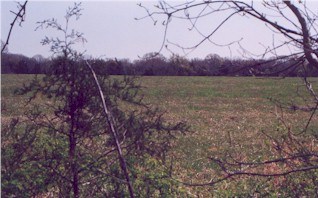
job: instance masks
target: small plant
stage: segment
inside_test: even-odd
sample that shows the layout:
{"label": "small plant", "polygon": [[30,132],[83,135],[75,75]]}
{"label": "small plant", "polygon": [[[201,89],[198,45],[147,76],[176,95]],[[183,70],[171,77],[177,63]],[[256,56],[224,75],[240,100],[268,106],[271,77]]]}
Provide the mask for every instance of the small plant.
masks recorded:
{"label": "small plant", "polygon": [[[84,60],[81,54],[73,50],[72,46],[78,41],[85,41],[82,34],[68,29],[68,25],[73,17],[79,19],[81,9],[79,4],[75,4],[74,7],[69,8],[65,17],[66,22],[64,27],[58,23],[55,19],[42,21],[39,26],[56,29],[64,34],[64,39],[46,37],[41,43],[45,45],[49,44],[54,55],[54,60],[47,74],[42,78],[36,78],[29,84],[18,90],[19,94],[31,94],[29,105],[41,97],[45,101],[37,106],[32,106],[31,111],[25,113],[27,122],[25,126],[20,129],[23,136],[29,133],[33,134],[32,139],[26,141],[8,140],[8,148],[17,146],[17,150],[3,149],[3,154],[10,157],[4,158],[3,163],[7,163],[11,160],[17,161],[17,155],[27,155],[23,163],[27,166],[10,167],[16,172],[23,172],[22,177],[27,177],[31,174],[40,176],[39,182],[32,186],[27,180],[21,180],[20,176],[7,177],[9,169],[7,167],[3,168],[2,186],[4,190],[11,189],[10,185],[15,184],[14,190],[6,192],[9,196],[23,194],[25,190],[31,189],[35,191],[33,195],[44,193],[49,193],[55,196],[70,197],[105,197],[138,196],[153,196],[157,194],[166,195],[173,191],[178,191],[178,187],[169,179],[169,169],[165,169],[169,151],[178,132],[184,132],[187,128],[183,123],[171,124],[166,123],[162,113],[157,109],[153,109],[144,104],[138,94],[139,86],[135,84],[134,78],[117,79],[106,75],[99,75],[94,79],[91,71],[94,67],[94,62]],[[127,174],[132,182],[132,189],[127,189]],[[103,110],[103,102],[108,106],[109,114],[105,114]],[[121,168],[123,158],[127,166],[127,173]],[[121,148],[121,156],[115,151],[119,144]],[[116,128],[116,137],[112,133],[112,127]],[[26,174],[30,167],[34,168],[33,172]],[[16,130],[16,126],[12,125],[9,130]],[[111,119],[113,127],[109,125],[108,119]],[[102,101],[99,93],[103,94]],[[26,143],[26,147],[19,147]],[[95,83],[96,78],[99,86]],[[37,188],[40,184],[42,188]],[[25,188],[26,185],[31,187]]]}

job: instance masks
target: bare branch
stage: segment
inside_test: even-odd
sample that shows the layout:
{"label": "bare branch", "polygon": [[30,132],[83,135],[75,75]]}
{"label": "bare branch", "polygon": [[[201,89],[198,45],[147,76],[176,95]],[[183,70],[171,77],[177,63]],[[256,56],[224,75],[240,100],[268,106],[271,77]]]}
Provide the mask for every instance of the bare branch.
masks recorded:
{"label": "bare branch", "polygon": [[297,8],[289,1],[284,1],[284,2],[296,16],[301,26],[302,32],[303,42],[302,40],[303,48],[304,52],[307,60],[315,67],[318,69],[318,62],[312,55],[312,54],[314,51],[311,46],[310,42],[310,38],[309,31],[307,27],[307,24],[305,20],[300,12],[298,8]]}
{"label": "bare branch", "polygon": [[104,112],[106,117],[106,120],[114,138],[115,139],[116,147],[118,153],[118,157],[120,162],[121,168],[125,176],[125,177],[130,195],[130,197],[134,198],[134,193],[132,185],[128,171],[127,165],[123,154],[119,140],[118,135],[113,118],[111,113],[106,104],[103,91],[102,90],[95,72],[92,67],[86,59],[86,64],[89,68],[90,69],[94,79],[96,83],[97,88],[98,88],[103,107]]}
{"label": "bare branch", "polygon": [[27,0],[22,4],[18,3],[19,11],[16,13],[12,11],[10,12],[14,14],[15,14],[15,18],[14,19],[10,25],[9,33],[8,34],[5,42],[3,46],[2,45],[1,53],[3,53],[9,43],[9,39],[10,39],[13,28],[15,24],[18,20],[20,20],[19,24],[21,27],[21,25],[24,20],[24,19],[26,12],[26,6],[28,2],[28,0]]}

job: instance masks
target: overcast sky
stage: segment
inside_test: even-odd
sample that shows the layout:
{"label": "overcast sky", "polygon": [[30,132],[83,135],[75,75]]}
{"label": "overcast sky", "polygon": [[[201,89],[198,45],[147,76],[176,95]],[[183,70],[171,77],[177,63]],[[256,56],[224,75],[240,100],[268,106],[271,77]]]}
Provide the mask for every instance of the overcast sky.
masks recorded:
{"label": "overcast sky", "polygon": [[[149,52],[155,52],[159,50],[163,41],[164,27],[160,22],[154,25],[152,20],[148,19],[138,20],[134,18],[145,16],[146,12],[136,4],[141,2],[145,6],[151,8],[158,2],[154,1],[85,1],[81,3],[83,9],[81,18],[77,21],[70,22],[76,30],[83,33],[88,42],[84,44],[80,44],[78,50],[82,51],[86,50],[86,54],[96,57],[113,58],[128,58],[133,60]],[[55,36],[54,32],[48,29],[41,29],[34,31],[37,26],[36,22],[51,18],[57,18],[60,23],[64,24],[63,17],[67,8],[73,5],[73,1],[30,1],[27,6],[27,12],[25,21],[21,27],[15,26],[10,40],[9,49],[10,53],[17,53],[26,55],[30,57],[40,54],[48,58],[51,54],[48,46],[41,46],[40,41],[46,36]],[[265,46],[271,45],[274,39],[277,42],[283,41],[281,37],[272,34],[264,24],[254,20],[238,17],[232,19],[215,34],[211,39],[219,44],[225,44],[243,38],[241,44],[248,50],[254,53],[262,53]],[[194,45],[199,42],[202,38],[197,32],[188,30],[191,24],[173,19],[168,30],[167,39],[173,43],[177,43],[185,47],[189,47]],[[197,57],[202,58],[209,54],[214,53],[224,57],[240,57],[242,52],[237,45],[233,45],[230,51],[228,47],[219,47],[207,42],[188,55],[189,58]],[[10,11],[17,10],[15,1],[1,1],[1,40],[5,40],[14,16]],[[202,31],[207,33],[215,27],[217,19],[215,17],[202,19],[198,25],[201,27]],[[174,52],[183,55],[183,51],[169,44],[169,48]],[[318,2],[312,2],[311,8],[317,13]],[[162,52],[167,58],[171,55],[170,51],[164,50]],[[160,21],[164,18],[156,17]],[[220,19],[225,16],[219,15]]]}

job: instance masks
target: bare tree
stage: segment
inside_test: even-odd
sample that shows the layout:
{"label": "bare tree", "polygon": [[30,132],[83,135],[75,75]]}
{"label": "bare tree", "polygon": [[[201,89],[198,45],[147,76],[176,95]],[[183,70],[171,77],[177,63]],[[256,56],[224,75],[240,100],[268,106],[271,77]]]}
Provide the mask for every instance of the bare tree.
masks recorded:
{"label": "bare tree", "polygon": [[[214,41],[213,36],[222,29],[225,24],[229,23],[230,19],[237,17],[242,17],[247,20],[255,19],[260,23],[265,23],[267,27],[271,30],[273,34],[283,36],[284,42],[273,42],[269,45],[264,47],[264,52],[259,55],[254,55],[243,47],[240,39],[224,46],[231,47],[234,43],[241,47],[243,54],[253,58],[269,56],[275,61],[290,58],[294,60],[287,68],[301,68],[304,86],[310,96],[306,100],[306,107],[278,101],[274,101],[277,108],[282,112],[286,109],[296,111],[304,111],[308,113],[308,118],[301,132],[292,130],[288,127],[281,116],[277,116],[284,131],[284,136],[274,137],[263,131],[263,136],[272,141],[275,152],[274,159],[257,162],[244,161],[236,156],[228,155],[224,158],[211,157],[210,160],[216,164],[220,169],[223,175],[208,182],[199,184],[193,184],[187,183],[188,185],[199,186],[213,185],[224,180],[242,175],[265,177],[278,177],[300,172],[308,172],[315,186],[316,197],[318,193],[316,172],[318,168],[317,157],[318,157],[317,144],[317,129],[313,129],[309,130],[309,127],[317,117],[318,100],[315,86],[307,77],[313,69],[318,70],[318,54],[317,50],[318,44],[317,34],[318,36],[317,10],[311,10],[308,4],[314,2],[299,1],[295,2],[287,1],[262,1],[261,3],[233,0],[228,1],[210,0],[206,1],[196,1],[174,4],[167,1],[161,1],[153,8],[149,8],[139,4],[146,12],[145,18],[149,18],[157,24],[157,16],[166,16],[161,24],[165,26],[164,39],[161,49],[165,46],[174,45],[185,51],[190,51],[196,49],[205,42],[209,42],[214,45],[221,46],[220,41]],[[192,46],[188,47],[168,41],[167,30],[171,24],[171,20],[184,20],[190,23],[189,31],[195,31],[202,37],[200,41]],[[212,30],[207,34],[200,30],[199,21],[209,16],[213,22],[218,21]],[[269,166],[278,165],[285,167],[270,173],[263,171]],[[290,53],[282,56],[277,53],[278,50],[286,47],[290,49]],[[313,146],[309,146],[311,141],[313,142]],[[304,136],[308,137],[304,141]]]}
{"label": "bare tree", "polygon": [[[172,20],[177,20],[179,19],[188,21],[191,25],[189,30],[198,32],[202,37],[201,41],[190,47],[178,46],[184,50],[192,50],[200,46],[205,42],[210,42],[215,45],[222,46],[222,45],[213,40],[213,36],[227,23],[229,23],[230,19],[236,17],[245,17],[247,21],[250,16],[264,23],[276,34],[278,33],[284,36],[286,40],[282,43],[272,43],[273,47],[266,46],[264,54],[260,55],[276,55],[276,51],[280,48],[288,46],[299,49],[298,51],[289,55],[290,56],[296,56],[300,58],[305,59],[313,66],[317,68],[317,60],[315,59],[316,49],[316,44],[317,25],[315,22],[317,15],[306,4],[301,2],[296,5],[288,1],[281,2],[271,1],[265,1],[262,3],[262,7],[254,5],[254,2],[249,3],[244,1],[218,1],[188,2],[176,5],[172,5],[168,2],[164,1],[160,1],[158,5],[155,6],[156,10],[150,10],[141,4],[138,5],[147,11],[147,15],[144,17],[150,17],[157,25],[156,15],[165,15],[166,19],[161,24],[168,28]],[[222,13],[226,16],[212,19],[215,21],[219,21],[215,27],[208,35],[201,32],[197,24],[201,18],[216,15]],[[167,31],[165,31],[163,47],[173,43],[167,40]],[[234,43],[240,44],[240,40],[239,40],[224,46],[228,47]],[[291,11],[294,15],[291,17]],[[274,16],[270,14],[275,14]]]}

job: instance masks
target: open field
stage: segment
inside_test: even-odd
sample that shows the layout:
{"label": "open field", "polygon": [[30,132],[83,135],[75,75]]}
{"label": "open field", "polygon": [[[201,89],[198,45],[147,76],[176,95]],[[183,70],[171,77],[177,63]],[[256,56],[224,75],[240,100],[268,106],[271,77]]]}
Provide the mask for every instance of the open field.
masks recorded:
{"label": "open field", "polygon": [[[185,137],[180,138],[176,148],[179,155],[182,168],[178,172],[180,177],[187,181],[200,182],[211,180],[211,174],[209,162],[206,157],[221,155],[230,150],[233,152],[244,153],[253,161],[257,157],[261,158],[270,155],[268,148],[269,144],[263,133],[267,133],[274,136],[284,132],[278,129],[282,127],[279,121],[282,117],[291,130],[296,132],[301,131],[309,118],[310,114],[302,112],[285,110],[275,107],[274,103],[270,101],[270,98],[279,100],[284,103],[288,103],[304,105],[303,97],[307,96],[302,80],[298,78],[287,78],[283,79],[277,78],[229,77],[144,77],[141,82],[146,86],[145,92],[146,98],[150,103],[158,105],[168,112],[168,117],[172,120],[184,120],[191,125],[193,133]],[[317,113],[312,121],[312,127],[317,129],[318,118]],[[205,196],[202,192],[207,189],[198,189],[196,193]],[[317,84],[317,79],[312,79]],[[233,188],[240,188],[237,185]]]}
{"label": "open field", "polygon": [[[157,106],[166,112],[166,119],[172,122],[180,120],[187,122],[191,130],[189,134],[181,137],[177,140],[174,152],[176,164],[175,177],[181,180],[199,182],[209,181],[213,172],[213,166],[208,162],[207,157],[219,155],[228,151],[245,153],[247,157],[252,158],[265,156],[268,151],[268,143],[262,133],[274,134],[282,132],[277,128],[281,127],[278,118],[283,117],[290,129],[294,131],[301,131],[309,117],[309,113],[288,110],[280,111],[268,98],[276,99],[286,103],[304,105],[303,97],[307,97],[301,80],[297,78],[287,78],[283,79],[242,77],[143,77],[138,80],[143,87],[142,92],[145,97],[145,101]],[[25,98],[13,94],[14,89],[31,80],[33,75],[1,75],[2,86],[1,87],[2,123],[7,122],[11,116],[21,115],[23,111]],[[190,190],[192,194],[205,195],[214,192],[214,188],[206,189],[199,188]],[[313,117],[311,128],[317,128],[318,116]],[[229,188],[227,183],[223,183],[218,188]],[[318,79],[312,79],[317,84]]]}

